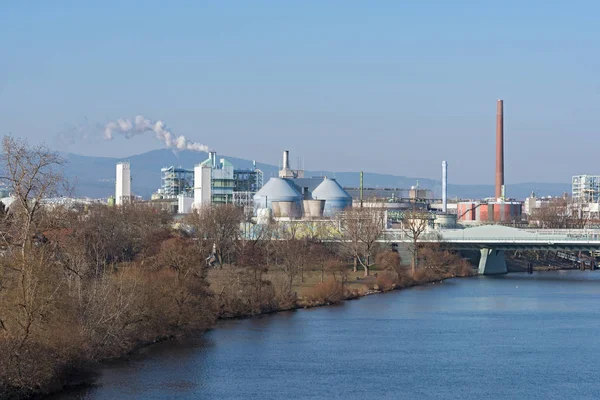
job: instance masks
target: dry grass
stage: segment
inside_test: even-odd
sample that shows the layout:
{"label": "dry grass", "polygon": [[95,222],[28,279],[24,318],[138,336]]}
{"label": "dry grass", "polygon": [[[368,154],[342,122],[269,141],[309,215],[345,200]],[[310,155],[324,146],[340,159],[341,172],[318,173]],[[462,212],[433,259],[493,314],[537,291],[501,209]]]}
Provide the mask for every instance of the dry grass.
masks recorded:
{"label": "dry grass", "polygon": [[[317,284],[321,283],[321,271],[304,271],[304,282],[299,276],[294,279],[292,290],[297,293],[298,298],[303,298],[311,294],[312,290]],[[230,274],[229,270],[234,267],[226,265],[221,269],[216,268],[208,270],[208,280],[211,289],[214,293],[218,293],[222,290],[224,286],[231,284]],[[349,269],[347,281],[344,286],[348,290],[354,290],[365,291],[369,284],[374,284],[376,280],[375,276],[363,277],[364,271],[353,272],[350,267]],[[285,277],[284,273],[278,270],[270,270],[263,275],[264,279],[271,281],[278,281]],[[332,278],[330,274],[326,274],[323,281],[327,281]]]}

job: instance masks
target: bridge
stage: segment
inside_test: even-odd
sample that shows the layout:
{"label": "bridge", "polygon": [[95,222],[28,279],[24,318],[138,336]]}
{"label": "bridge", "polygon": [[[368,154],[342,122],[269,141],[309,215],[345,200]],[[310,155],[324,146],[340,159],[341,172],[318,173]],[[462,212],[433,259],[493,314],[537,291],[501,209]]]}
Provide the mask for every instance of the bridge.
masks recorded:
{"label": "bridge", "polygon": [[[461,229],[441,229],[424,232],[418,239],[418,243],[442,243],[446,246],[458,250],[473,250],[480,251],[479,273],[486,275],[507,273],[507,269],[504,252],[512,250],[551,250],[574,251],[600,251],[600,230],[594,230],[560,229],[556,230],[542,229],[520,229],[497,225],[485,225],[476,227]],[[412,243],[412,238],[406,230],[395,229],[385,231],[384,240],[389,242],[404,243]]]}

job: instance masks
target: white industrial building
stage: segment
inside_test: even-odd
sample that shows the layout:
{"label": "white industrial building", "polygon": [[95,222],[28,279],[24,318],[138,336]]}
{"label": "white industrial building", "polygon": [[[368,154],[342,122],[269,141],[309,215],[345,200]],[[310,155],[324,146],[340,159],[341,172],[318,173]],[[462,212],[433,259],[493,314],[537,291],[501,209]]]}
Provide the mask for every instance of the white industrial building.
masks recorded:
{"label": "white industrial building", "polygon": [[233,202],[234,182],[234,168],[232,164],[223,158],[217,164],[215,152],[210,152],[207,160],[195,166],[194,171],[194,199],[193,203],[196,208],[209,204],[230,204]]}
{"label": "white industrial building", "polygon": [[116,166],[116,180],[115,201],[116,205],[122,205],[131,202],[131,185],[130,166],[129,162],[119,162]]}
{"label": "white industrial building", "polygon": [[590,175],[578,175],[572,177],[572,200],[576,203],[596,203],[600,202],[600,176]]}

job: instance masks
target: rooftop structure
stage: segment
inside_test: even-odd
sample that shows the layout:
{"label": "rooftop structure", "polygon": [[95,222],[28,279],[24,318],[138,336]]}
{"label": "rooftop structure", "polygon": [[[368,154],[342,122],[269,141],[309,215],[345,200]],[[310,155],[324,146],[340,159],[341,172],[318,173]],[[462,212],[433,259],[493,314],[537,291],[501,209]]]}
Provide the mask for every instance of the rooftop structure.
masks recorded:
{"label": "rooftop structure", "polygon": [[282,168],[279,172],[279,178],[304,178],[304,171],[300,169],[294,170],[290,169],[289,156],[289,151],[285,150],[283,153],[283,161]]}

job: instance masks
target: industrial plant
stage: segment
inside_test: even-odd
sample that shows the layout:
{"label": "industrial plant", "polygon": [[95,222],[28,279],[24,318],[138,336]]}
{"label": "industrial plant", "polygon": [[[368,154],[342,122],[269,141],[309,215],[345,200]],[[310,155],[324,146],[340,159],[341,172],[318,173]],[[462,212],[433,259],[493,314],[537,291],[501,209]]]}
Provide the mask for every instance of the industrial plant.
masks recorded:
{"label": "industrial plant", "polygon": [[283,154],[283,162],[278,178],[271,178],[254,196],[255,215],[263,218],[272,216],[277,219],[292,219],[330,217],[352,206],[352,198],[339,184],[335,179],[324,177],[316,177],[304,178],[304,170],[291,170],[289,164],[289,151],[285,150]]}
{"label": "industrial plant", "polygon": [[[357,185],[344,187],[333,177],[323,176],[307,176],[303,168],[291,169],[289,150],[283,151],[282,163],[277,177],[273,177],[263,184],[263,173],[254,162],[252,168],[240,169],[224,158],[218,159],[215,151],[209,151],[208,158],[189,169],[179,166],[163,167],[160,171],[161,185],[146,204],[175,213],[186,214],[205,205],[233,204],[242,207],[258,221],[273,220],[308,220],[329,219],[352,207],[375,207],[385,210],[388,227],[399,227],[406,211],[415,209],[431,213],[431,225],[454,227],[487,224],[527,224],[535,212],[553,203],[556,198],[531,196],[522,202],[507,196],[504,171],[504,100],[498,100],[496,106],[495,165],[494,190],[493,197],[482,199],[449,199],[448,192],[449,162],[441,161],[441,191],[436,194],[431,189],[420,187],[419,182],[408,188],[374,187],[363,183],[363,173],[357,174]],[[600,176],[588,175],[575,175],[572,180],[572,189],[569,212],[585,216],[589,221],[600,224]],[[118,206],[139,200],[132,192],[130,162],[121,162],[116,165],[116,185],[115,196],[108,201]]]}

